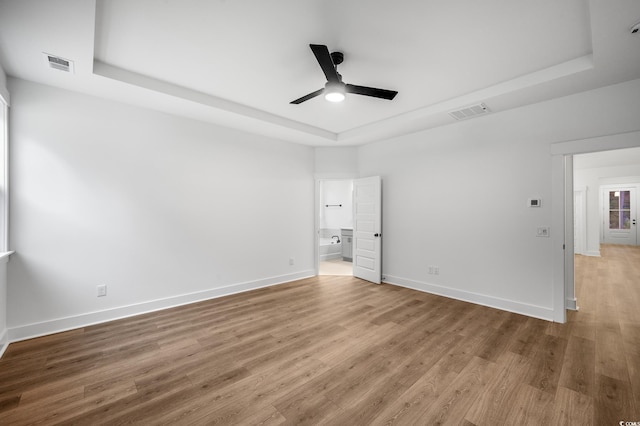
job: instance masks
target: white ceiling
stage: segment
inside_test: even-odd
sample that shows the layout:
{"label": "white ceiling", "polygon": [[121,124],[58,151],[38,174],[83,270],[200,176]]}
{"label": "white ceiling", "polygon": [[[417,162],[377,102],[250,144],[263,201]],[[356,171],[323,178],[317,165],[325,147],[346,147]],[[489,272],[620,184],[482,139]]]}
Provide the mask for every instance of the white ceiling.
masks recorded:
{"label": "white ceiling", "polygon": [[[479,0],[348,0],[133,0],[0,0],[0,62],[8,75],[240,129],[271,137],[317,146],[355,145],[455,122],[447,112],[483,101],[494,112],[625,81],[640,78],[640,36],[630,34],[629,28],[640,19],[640,0],[539,0],[533,1]],[[308,44],[326,44],[331,51],[343,51],[346,60],[339,68],[345,82],[399,91],[393,102],[350,94],[342,104],[332,104],[319,97],[295,106],[288,102],[323,87],[325,80]],[[74,75],[46,67],[42,51],[75,61]]]}

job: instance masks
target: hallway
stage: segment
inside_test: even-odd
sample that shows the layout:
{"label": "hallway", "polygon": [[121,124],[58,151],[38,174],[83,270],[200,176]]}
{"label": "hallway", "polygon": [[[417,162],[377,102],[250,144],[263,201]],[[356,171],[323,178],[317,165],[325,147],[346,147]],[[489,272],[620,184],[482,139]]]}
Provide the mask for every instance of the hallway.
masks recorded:
{"label": "hallway", "polygon": [[[563,371],[562,377],[572,376],[571,389],[586,396],[593,396],[596,409],[595,424],[603,424],[598,420],[617,418],[627,421],[638,420],[640,413],[637,401],[640,401],[640,246],[601,245],[601,257],[589,257],[577,255],[575,259],[576,283],[576,294],[579,310],[568,312],[568,323],[564,326],[552,324],[559,337],[568,338],[565,360],[570,356],[574,359],[564,366],[570,368],[570,372]],[[633,419],[625,417],[622,413],[633,414]]]}

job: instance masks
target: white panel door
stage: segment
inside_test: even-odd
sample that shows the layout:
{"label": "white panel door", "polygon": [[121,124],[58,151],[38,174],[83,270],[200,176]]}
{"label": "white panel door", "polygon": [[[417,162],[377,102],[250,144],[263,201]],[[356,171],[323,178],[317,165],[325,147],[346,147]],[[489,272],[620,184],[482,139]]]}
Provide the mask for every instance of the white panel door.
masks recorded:
{"label": "white panel door", "polygon": [[353,206],[354,210],[353,233],[353,276],[378,284],[381,282],[381,241],[382,237],[381,228],[381,180],[379,176],[354,180],[354,187],[353,191],[354,197]]}
{"label": "white panel door", "polygon": [[637,204],[635,188],[629,187],[625,187],[613,188],[603,188],[603,208],[604,206],[603,229],[604,233],[603,238],[604,243],[611,244],[637,245],[637,225],[636,206]]}

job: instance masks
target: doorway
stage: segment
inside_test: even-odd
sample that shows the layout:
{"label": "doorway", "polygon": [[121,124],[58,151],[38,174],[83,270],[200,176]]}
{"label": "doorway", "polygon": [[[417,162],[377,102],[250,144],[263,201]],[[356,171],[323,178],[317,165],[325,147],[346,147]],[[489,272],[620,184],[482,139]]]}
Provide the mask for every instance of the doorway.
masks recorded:
{"label": "doorway", "polygon": [[317,181],[318,206],[317,221],[318,245],[317,249],[318,257],[318,275],[353,275],[353,189],[353,179],[323,179]]}
{"label": "doorway", "polygon": [[[551,237],[553,241],[552,254],[553,260],[553,321],[561,323],[566,322],[567,310],[573,310],[577,308],[575,296],[574,263],[575,259],[574,246],[574,190],[579,187],[578,179],[574,172],[575,168],[590,168],[583,159],[588,159],[591,153],[604,154],[623,150],[627,153],[633,153],[634,158],[629,155],[625,161],[631,160],[631,164],[624,163],[627,176],[640,175],[631,171],[638,170],[640,154],[640,130],[592,138],[571,140],[551,144],[552,182],[552,226],[561,232],[552,233]],[[587,212],[586,218],[587,226],[587,252],[595,245],[597,252],[588,255],[599,256],[599,214],[597,214],[595,236],[591,224],[594,216]],[[590,190],[587,185],[587,208],[595,197],[589,195]],[[598,182],[595,189],[597,200],[598,186]],[[626,169],[629,165],[632,169]]]}
{"label": "doorway", "polygon": [[[572,164],[573,207],[566,210],[573,213],[572,221],[567,220],[567,224],[574,223],[570,230],[573,235],[573,250],[566,253],[571,258],[566,258],[567,274],[566,286],[567,308],[577,309],[574,277],[581,276],[582,272],[575,266],[584,263],[576,261],[576,256],[601,257],[601,244],[617,244],[638,245],[637,218],[636,213],[638,205],[636,195],[640,193],[640,147],[622,149],[578,154],[572,155]],[[607,250],[608,256],[614,255],[619,251]]]}
{"label": "doorway", "polygon": [[576,253],[592,256],[600,256],[600,244],[616,244],[637,245],[640,241],[638,237],[637,210],[639,205],[637,199],[640,192],[640,147],[630,148],[573,155],[574,227],[573,226],[574,237],[583,239],[582,247],[576,242]]}

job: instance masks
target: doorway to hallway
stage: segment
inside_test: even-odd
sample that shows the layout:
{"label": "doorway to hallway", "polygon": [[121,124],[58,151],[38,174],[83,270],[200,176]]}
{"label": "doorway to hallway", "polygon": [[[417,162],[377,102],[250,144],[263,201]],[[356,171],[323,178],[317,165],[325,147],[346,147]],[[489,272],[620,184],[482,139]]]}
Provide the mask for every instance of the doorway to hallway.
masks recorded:
{"label": "doorway to hallway", "polygon": [[[599,258],[604,254],[600,252],[612,244],[635,246],[640,242],[638,238],[637,211],[638,204],[636,195],[640,193],[640,147],[573,155],[572,163],[573,208],[566,211],[573,213],[572,221],[567,220],[567,224],[573,223],[573,255],[569,266],[567,285],[572,286],[566,290],[568,307],[572,301],[574,307],[569,309],[577,309],[582,302],[578,303],[579,297],[576,288],[576,282],[584,271],[580,270],[578,259],[584,260],[580,255]],[[608,249],[607,254],[609,261],[615,262],[620,251]]]}

